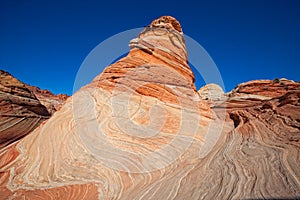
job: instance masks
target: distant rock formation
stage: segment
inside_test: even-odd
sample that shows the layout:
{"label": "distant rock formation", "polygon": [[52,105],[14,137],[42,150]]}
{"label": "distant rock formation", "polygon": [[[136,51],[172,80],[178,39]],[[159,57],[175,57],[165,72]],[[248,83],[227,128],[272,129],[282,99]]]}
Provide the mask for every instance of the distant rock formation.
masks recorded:
{"label": "distant rock formation", "polygon": [[223,101],[227,98],[226,97],[223,90],[219,85],[215,84],[208,84],[200,88],[198,92],[201,98],[205,100],[222,101]]}
{"label": "distant rock formation", "polygon": [[48,119],[50,115],[47,110],[38,100],[34,95],[26,86],[26,85],[15,78],[7,72],[0,70],[0,135],[0,148],[21,138],[29,133],[35,129],[42,122],[46,119]]}
{"label": "distant rock formation", "polygon": [[261,98],[263,99],[268,98],[268,99],[281,96],[285,94],[288,91],[296,91],[300,89],[300,83],[285,79],[286,78],[279,79],[277,78],[273,80],[255,80],[240,84],[234,89],[230,92],[228,94],[229,97],[251,97],[260,99]]}
{"label": "distant rock formation", "polygon": [[58,110],[60,110],[60,109],[68,97],[69,96],[65,94],[61,94],[55,95],[51,92],[48,90],[43,90],[38,87],[34,86],[31,86],[27,85],[27,89],[28,87],[33,93],[36,97],[41,103],[43,105],[46,107],[48,112],[52,115]]}
{"label": "distant rock formation", "polygon": [[[130,42],[130,51],[128,55],[108,67],[89,84],[82,88],[66,101],[64,105],[47,122],[19,141],[0,150],[0,197],[5,200],[9,197],[31,199],[39,198],[48,199],[204,199],[249,199],[296,198],[300,196],[300,124],[300,95],[299,84],[284,80],[289,87],[282,90],[280,84],[272,81],[256,81],[240,85],[216,106],[211,106],[211,101],[215,101],[223,92],[214,85],[206,86],[207,90],[213,89],[213,95],[208,95],[209,101],[200,98],[207,94],[203,88],[198,94],[194,85],[194,75],[187,63],[187,55],[181,26],[177,20],[169,16],[164,16],[152,22],[136,39]],[[273,89],[267,92],[265,87]]]}
{"label": "distant rock formation", "polygon": [[59,109],[66,99],[68,97],[65,95],[60,95],[54,96],[50,91],[44,90],[40,90],[39,88],[25,84],[15,78],[7,72],[0,70],[0,131],[0,148],[1,148],[21,138],[26,135],[32,131],[37,127],[45,120],[49,118],[55,111]]}

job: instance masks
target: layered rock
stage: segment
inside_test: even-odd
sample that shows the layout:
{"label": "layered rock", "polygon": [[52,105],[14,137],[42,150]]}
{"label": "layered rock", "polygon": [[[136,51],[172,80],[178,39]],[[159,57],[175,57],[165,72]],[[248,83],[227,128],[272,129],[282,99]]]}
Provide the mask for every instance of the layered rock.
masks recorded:
{"label": "layered rock", "polygon": [[0,70],[0,148],[21,138],[31,132],[50,116],[47,110],[39,101],[34,95],[26,86],[26,85],[15,78],[7,72]]}
{"label": "layered rock", "polygon": [[0,151],[0,194],[3,199],[10,197],[35,199],[40,197],[62,199],[241,199],[274,198],[294,198],[300,195],[299,146],[299,92],[295,83],[291,84],[295,90],[286,92],[264,100],[245,97],[240,98],[236,92],[224,103],[210,108],[210,104],[200,98],[199,93],[195,90],[193,73],[187,64],[187,57],[182,30],[178,21],[171,17],[165,16],[153,21],[136,39],[130,42],[131,52],[124,58],[109,66],[89,84],[70,97],[59,111],[43,125],[26,137]]}

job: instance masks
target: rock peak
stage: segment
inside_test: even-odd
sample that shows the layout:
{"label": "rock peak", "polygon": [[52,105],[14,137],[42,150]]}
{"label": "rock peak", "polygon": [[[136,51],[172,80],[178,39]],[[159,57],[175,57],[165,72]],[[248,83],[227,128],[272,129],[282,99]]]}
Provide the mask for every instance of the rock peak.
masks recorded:
{"label": "rock peak", "polygon": [[169,16],[164,16],[152,21],[150,25],[145,28],[138,36],[138,37],[130,41],[130,45],[129,45],[131,49],[137,48],[155,56],[174,56],[176,61],[184,62],[184,65],[187,65],[187,52],[185,44],[184,36],[179,22],[173,17]]}
{"label": "rock peak", "polygon": [[155,20],[154,19],[150,25],[150,27],[158,27],[170,29],[173,29],[181,33],[182,33],[182,29],[180,24],[174,17],[170,16],[161,16],[161,17]]}
{"label": "rock peak", "polygon": [[[188,65],[188,57],[183,33],[179,23],[176,19],[170,16],[163,16],[153,21],[149,26],[148,26],[135,38],[130,41],[130,51],[128,55],[122,59],[106,68],[105,73],[100,75],[92,82],[97,84],[97,87],[107,87],[114,88],[115,83],[119,83],[119,85],[126,75],[126,81],[121,83],[132,89],[132,86],[136,85],[137,77],[141,80],[154,84],[164,84],[183,87],[191,89],[192,93],[196,93],[194,83],[194,75],[191,69]],[[132,80],[136,83],[129,84]],[[145,71],[145,65],[149,70]],[[164,75],[168,73],[168,77]],[[161,98],[158,95],[157,98]]]}

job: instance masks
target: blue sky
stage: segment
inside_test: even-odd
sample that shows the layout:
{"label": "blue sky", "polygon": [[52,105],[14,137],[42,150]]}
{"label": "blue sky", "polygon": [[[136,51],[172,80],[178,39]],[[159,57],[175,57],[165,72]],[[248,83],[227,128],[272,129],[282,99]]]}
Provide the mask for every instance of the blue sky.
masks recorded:
{"label": "blue sky", "polygon": [[[22,81],[51,91],[55,93],[63,93],[72,94],[75,77],[80,65],[91,50],[101,42],[113,35],[126,30],[148,25],[152,20],[164,15],[171,15],[178,19],[182,26],[184,33],[191,37],[204,47],[216,64],[223,79],[226,91],[230,90],[240,83],[256,79],[271,79],[283,77],[300,81],[300,1],[251,0],[237,1],[160,1],[104,1],[63,1],[1,0],[0,5],[0,68],[8,71]],[[202,85],[201,78],[197,75],[197,89]]]}

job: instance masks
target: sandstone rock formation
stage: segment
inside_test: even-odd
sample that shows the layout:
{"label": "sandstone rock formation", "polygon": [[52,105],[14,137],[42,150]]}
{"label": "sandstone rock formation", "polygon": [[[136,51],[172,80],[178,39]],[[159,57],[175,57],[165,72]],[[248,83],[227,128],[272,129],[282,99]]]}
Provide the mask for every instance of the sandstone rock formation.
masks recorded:
{"label": "sandstone rock formation", "polygon": [[[177,20],[167,15],[154,21],[135,39],[130,42],[131,49],[128,55],[105,69],[99,76],[68,99],[61,109],[43,125],[24,138],[0,151],[0,198],[51,199],[236,199],[295,198],[300,196],[300,173],[299,169],[300,153],[299,111],[300,93],[298,83],[290,83],[290,87],[278,95],[275,87],[273,92],[253,94],[268,98],[259,99],[241,95],[254,93],[256,86],[239,86],[240,90],[235,90],[225,102],[211,108],[209,103],[201,99],[194,85],[194,76],[187,63],[187,55],[182,30]],[[280,87],[268,81],[265,86]]]}
{"label": "sandstone rock formation", "polygon": [[61,94],[55,95],[51,92],[48,90],[43,90],[38,87],[34,86],[31,86],[27,85],[27,86],[41,103],[43,105],[46,107],[48,112],[52,115],[58,110],[60,110],[60,109],[68,97],[66,94]]}
{"label": "sandstone rock formation", "polygon": [[42,122],[50,116],[47,110],[38,100],[31,91],[27,88],[25,84],[21,82],[12,76],[7,72],[0,70],[0,148],[21,138],[26,135],[32,131]]}

